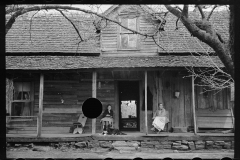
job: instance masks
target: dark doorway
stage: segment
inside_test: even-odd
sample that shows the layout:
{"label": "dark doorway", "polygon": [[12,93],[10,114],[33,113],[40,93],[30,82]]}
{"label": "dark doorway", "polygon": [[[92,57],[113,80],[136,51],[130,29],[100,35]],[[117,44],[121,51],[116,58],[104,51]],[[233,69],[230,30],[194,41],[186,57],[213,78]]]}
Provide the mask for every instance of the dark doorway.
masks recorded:
{"label": "dark doorway", "polygon": [[138,131],[140,130],[139,117],[139,82],[137,81],[119,81],[118,85],[119,89],[119,129],[122,131]]}

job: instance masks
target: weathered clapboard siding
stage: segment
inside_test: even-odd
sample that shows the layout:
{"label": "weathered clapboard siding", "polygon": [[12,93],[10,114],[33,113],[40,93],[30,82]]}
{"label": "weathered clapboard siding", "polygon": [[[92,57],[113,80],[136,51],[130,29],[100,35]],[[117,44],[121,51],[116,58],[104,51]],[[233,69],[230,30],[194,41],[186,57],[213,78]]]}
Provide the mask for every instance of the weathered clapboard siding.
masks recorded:
{"label": "weathered clapboard siding", "polygon": [[[150,56],[157,55],[157,50],[158,46],[155,43],[152,38],[148,38],[138,35],[139,43],[139,48],[135,50],[119,50],[118,47],[118,39],[119,27],[118,25],[111,22],[109,22],[106,28],[104,28],[101,32],[101,47],[102,55],[105,56],[135,56]],[[131,6],[125,7],[127,6],[122,6],[118,9],[117,13],[119,14],[111,13],[111,17],[117,19],[118,19],[118,14],[125,15],[136,15],[138,18],[137,22],[138,22],[137,26],[138,29],[141,33],[152,34],[156,31],[156,27],[149,20],[152,18],[145,15],[143,10],[140,9],[136,10],[137,9]],[[155,35],[155,39],[158,39],[157,35],[156,37]]]}
{"label": "weathered clapboard siding", "polygon": [[[81,75],[85,75],[80,78],[77,74],[68,74],[71,80],[61,77],[55,78],[55,81],[52,77],[46,79],[44,85],[43,110],[43,133],[68,133],[69,129],[73,122],[77,121],[80,113],[82,104],[87,98],[92,97],[92,89],[91,72],[87,73],[81,73]],[[192,97],[191,78],[182,78],[186,75],[178,73],[180,71],[166,70],[164,71],[148,71],[148,86],[153,96],[153,110],[148,110],[148,132],[151,133],[152,121],[153,112],[157,109],[157,103],[162,102],[169,113],[170,122],[169,127],[182,127],[193,126],[192,105]],[[106,108],[107,104],[111,104],[114,112],[114,125],[117,129],[119,126],[119,105],[117,85],[119,80],[133,80],[139,82],[139,90],[140,104],[139,108],[140,112],[140,131],[145,133],[145,111],[142,110],[144,95],[143,96],[144,86],[144,71],[100,71],[97,75],[97,98],[102,102],[103,108],[103,112]],[[227,109],[231,106],[229,90],[227,89],[216,94],[213,92],[208,92],[208,94],[201,94],[203,87],[195,86],[196,109],[206,109],[206,112],[213,108],[220,110]],[[9,125],[17,130],[10,130],[9,133],[36,133],[36,118],[33,120],[11,121]],[[34,104],[33,115],[37,117],[39,104],[39,80],[36,78],[34,85]],[[92,120],[88,118],[85,127],[85,133],[91,133],[92,129]],[[100,117],[98,117],[96,121],[96,133],[100,133],[102,130],[100,122]],[[173,97],[176,90],[180,91],[180,97],[178,98]],[[203,125],[206,123],[204,119],[200,120]],[[61,94],[64,100],[63,105],[61,102]],[[214,106],[211,109],[210,106]],[[227,121],[226,123],[231,123]]]}
{"label": "weathered clapboard siding", "polygon": [[[178,72],[166,71],[164,72],[156,71],[154,72],[149,72],[148,75],[149,76],[148,80],[148,84],[153,95],[153,100],[156,102],[153,102],[153,112],[152,111],[148,111],[148,116],[151,116],[150,118],[152,118],[152,114],[156,110],[157,106],[157,102],[161,103],[161,101],[164,105],[166,110],[169,111],[169,116],[170,122],[169,127],[184,127],[192,125],[192,120],[191,99],[191,87],[190,78],[181,78],[184,76],[178,75]],[[174,92],[177,90],[181,91],[180,92],[180,97],[178,98],[174,98]],[[152,119],[147,118],[151,121],[147,123],[151,126],[152,120]],[[158,85],[154,86],[154,81]],[[157,88],[158,89],[158,93],[156,92]],[[157,93],[158,95],[158,99],[156,95]]]}
{"label": "weathered clapboard siding", "polygon": [[208,109],[212,110],[221,109],[229,109],[230,105],[230,90],[228,89],[223,89],[223,90],[219,92],[215,91],[211,91],[204,93],[203,94],[204,90],[202,86],[195,86],[196,100],[196,108],[203,109]]}
{"label": "weathered clapboard siding", "polygon": [[[70,127],[72,123],[77,121],[79,116],[79,113],[81,113],[81,107],[84,101],[89,98],[91,97],[91,82],[89,81],[66,81],[56,80],[55,83],[52,79],[51,81],[45,81],[44,88],[44,95],[43,118],[43,127],[68,127],[66,133],[68,132]],[[85,127],[85,132],[90,132],[91,128],[91,125],[90,120],[88,118]],[[38,98],[38,85],[36,85],[36,92],[35,98]],[[62,105],[61,101],[61,97],[62,98],[64,99],[64,103]],[[38,103],[34,103],[36,107],[38,106]],[[37,107],[36,110],[38,113],[38,109]],[[65,114],[65,116],[64,117],[61,115]],[[51,131],[55,133],[57,131]],[[53,114],[55,118],[50,118],[53,117]]]}

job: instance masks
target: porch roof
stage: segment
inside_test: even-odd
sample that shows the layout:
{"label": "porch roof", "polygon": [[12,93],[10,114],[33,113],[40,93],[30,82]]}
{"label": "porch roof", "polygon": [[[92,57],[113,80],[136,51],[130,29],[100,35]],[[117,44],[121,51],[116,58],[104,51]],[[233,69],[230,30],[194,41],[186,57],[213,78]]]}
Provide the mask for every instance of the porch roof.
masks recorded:
{"label": "porch roof", "polygon": [[82,69],[86,69],[109,68],[139,68],[148,67],[152,68],[161,67],[213,67],[214,62],[218,67],[224,67],[219,58],[215,56],[210,57],[208,56],[162,56],[140,57],[102,57],[90,56],[92,57],[84,56],[6,56],[6,69],[9,70],[61,70]]}

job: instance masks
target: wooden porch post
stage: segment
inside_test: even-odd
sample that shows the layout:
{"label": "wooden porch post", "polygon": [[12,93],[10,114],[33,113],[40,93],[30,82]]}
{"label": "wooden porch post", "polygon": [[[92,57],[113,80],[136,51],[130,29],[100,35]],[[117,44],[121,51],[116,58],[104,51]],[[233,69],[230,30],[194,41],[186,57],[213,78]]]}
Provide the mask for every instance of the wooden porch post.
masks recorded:
{"label": "wooden porch post", "polygon": [[[97,75],[96,71],[93,71],[92,78],[92,97],[95,98],[96,98],[96,83]],[[96,118],[92,119],[92,134],[95,134],[96,132]]]}
{"label": "wooden porch post", "polygon": [[194,76],[192,76],[192,103],[193,103],[192,105],[193,109],[192,107],[193,113],[194,127],[194,134],[198,133],[197,132],[196,120],[195,111],[195,93],[194,80]]}
{"label": "wooden porch post", "polygon": [[40,81],[39,96],[39,112],[37,120],[37,137],[41,137],[42,125],[42,119],[43,103],[43,96],[44,80],[44,76],[41,72],[40,77]]}
{"label": "wooden porch post", "polygon": [[145,127],[146,131],[146,135],[148,135],[148,130],[147,117],[147,71],[145,71],[145,125],[146,129]]}

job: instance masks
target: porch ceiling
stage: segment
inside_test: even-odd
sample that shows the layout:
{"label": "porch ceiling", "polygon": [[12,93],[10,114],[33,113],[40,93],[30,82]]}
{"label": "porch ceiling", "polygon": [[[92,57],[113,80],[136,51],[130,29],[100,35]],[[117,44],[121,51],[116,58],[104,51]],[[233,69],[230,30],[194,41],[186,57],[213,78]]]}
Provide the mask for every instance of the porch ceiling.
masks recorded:
{"label": "porch ceiling", "polygon": [[213,61],[218,67],[224,67],[219,58],[215,56],[210,57],[208,56],[162,56],[140,57],[99,57],[93,56],[89,57],[85,56],[6,56],[6,69],[9,70],[60,70],[67,69],[65,70],[78,69],[113,68],[141,68],[146,67],[150,68],[161,67],[214,67]]}

